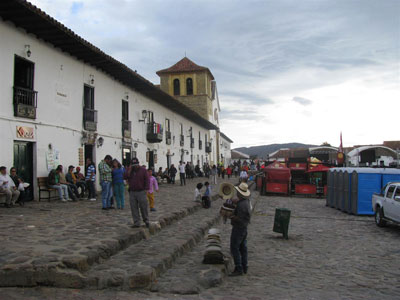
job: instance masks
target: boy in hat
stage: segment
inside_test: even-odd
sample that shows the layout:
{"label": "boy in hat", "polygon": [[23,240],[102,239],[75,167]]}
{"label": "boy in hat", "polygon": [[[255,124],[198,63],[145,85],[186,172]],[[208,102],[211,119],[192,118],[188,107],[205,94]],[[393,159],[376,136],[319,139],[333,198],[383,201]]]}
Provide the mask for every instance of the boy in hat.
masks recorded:
{"label": "boy in hat", "polygon": [[236,203],[236,207],[233,214],[231,218],[232,231],[230,241],[230,250],[234,259],[235,267],[234,271],[229,276],[239,276],[247,273],[248,266],[247,253],[247,227],[250,221],[250,204],[249,202],[250,192],[246,183],[242,182],[239,186],[235,186],[236,191],[238,199],[232,201]]}

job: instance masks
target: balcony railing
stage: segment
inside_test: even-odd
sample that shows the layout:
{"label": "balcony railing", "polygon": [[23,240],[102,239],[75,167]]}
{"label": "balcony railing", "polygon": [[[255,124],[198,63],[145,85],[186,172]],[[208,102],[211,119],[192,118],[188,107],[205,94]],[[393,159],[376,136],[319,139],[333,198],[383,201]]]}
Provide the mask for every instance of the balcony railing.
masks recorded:
{"label": "balcony railing", "polygon": [[166,144],[169,145],[171,144],[171,132],[170,131],[166,131]]}
{"label": "balcony railing", "polygon": [[163,137],[163,130],[162,125],[154,122],[152,122],[147,124],[147,133],[146,137],[149,143],[158,143],[162,141]]}
{"label": "balcony railing", "polygon": [[212,147],[211,146],[211,142],[207,142],[205,145],[205,150],[207,153],[211,153],[212,151],[211,152]]}
{"label": "balcony railing", "polygon": [[180,146],[182,146],[183,148],[184,144],[184,135],[180,135]]}
{"label": "balcony railing", "polygon": [[131,138],[131,121],[127,120],[122,120],[122,133],[124,138]]}
{"label": "balcony railing", "polygon": [[83,111],[83,115],[84,129],[87,130],[92,131],[96,131],[97,129],[97,110],[90,109],[88,108],[84,108]]}
{"label": "balcony railing", "polygon": [[13,99],[14,105],[14,116],[34,119],[36,118],[37,98],[37,91],[19,87],[13,87],[14,91]]}
{"label": "balcony railing", "polygon": [[199,140],[199,150],[203,149],[202,148],[202,142],[203,141]]}
{"label": "balcony railing", "polygon": [[194,138],[191,137],[190,140],[190,147],[193,148],[195,147],[195,143]]}

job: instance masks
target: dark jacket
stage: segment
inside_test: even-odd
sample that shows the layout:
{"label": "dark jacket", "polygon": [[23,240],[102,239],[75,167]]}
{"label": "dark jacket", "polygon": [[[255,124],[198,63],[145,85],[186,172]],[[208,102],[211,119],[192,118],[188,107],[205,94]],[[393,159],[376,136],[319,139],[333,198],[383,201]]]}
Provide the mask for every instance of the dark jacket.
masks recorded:
{"label": "dark jacket", "polygon": [[236,207],[234,211],[234,215],[231,219],[231,224],[233,227],[242,228],[247,228],[248,225],[250,221],[250,208],[249,199],[245,199],[241,198],[237,203]]}
{"label": "dark jacket", "polygon": [[171,177],[172,177],[176,176],[177,170],[175,167],[173,167],[169,169],[169,173]]}
{"label": "dark jacket", "polygon": [[124,179],[128,181],[129,187],[129,191],[139,191],[148,190],[149,188],[149,176],[147,171],[145,168],[141,167],[135,171],[134,167],[127,169],[124,174]]}
{"label": "dark jacket", "polygon": [[51,185],[56,185],[58,183],[56,179],[56,176],[58,176],[56,172],[56,170],[52,170],[52,172],[51,170],[48,176],[48,183],[49,187]]}

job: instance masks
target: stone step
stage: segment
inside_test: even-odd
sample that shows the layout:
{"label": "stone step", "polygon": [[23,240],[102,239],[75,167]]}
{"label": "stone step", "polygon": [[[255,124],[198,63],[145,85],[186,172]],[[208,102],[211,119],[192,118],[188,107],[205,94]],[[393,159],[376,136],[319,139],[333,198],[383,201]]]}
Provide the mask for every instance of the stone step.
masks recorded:
{"label": "stone step", "polygon": [[[174,265],[158,278],[156,282],[152,286],[150,291],[165,294],[173,294],[186,295],[199,294],[207,289],[215,287],[223,283],[229,273],[234,267],[233,259],[230,255],[230,239],[231,227],[230,223],[223,224],[222,222],[219,222],[212,227],[219,229],[221,233],[221,243],[222,251],[226,258],[224,264],[203,264],[202,262],[204,253],[206,249],[206,240],[204,239],[195,247],[192,250],[176,260]],[[252,200],[253,212],[256,207],[259,197],[258,193],[253,192]]]}
{"label": "stone step", "polygon": [[179,221],[164,229],[156,235],[131,246],[101,264],[95,265],[88,271],[81,274],[80,280],[82,285],[87,287],[96,289],[115,288],[127,290],[130,289],[137,289],[150,288],[153,282],[164,272],[171,267],[176,259],[189,251],[202,240],[206,231],[214,225],[220,218],[218,213],[222,200],[213,203],[210,209],[201,209],[196,213]]}
{"label": "stone step", "polygon": [[[4,287],[13,286],[38,286],[36,285],[76,288],[81,288],[86,285],[83,281],[82,272],[88,271],[93,265],[100,264],[132,245],[144,240],[149,239],[151,235],[157,234],[177,222],[202,210],[201,206],[190,201],[186,206],[177,211],[161,215],[156,222],[152,222],[150,229],[143,228],[135,229],[131,228],[118,236],[114,238],[100,240],[94,245],[86,247],[87,251],[80,252],[79,255],[64,255],[61,261],[55,255],[45,256],[38,258],[31,263],[25,265],[22,263],[4,265],[0,271],[0,286]],[[213,195],[212,200],[218,199],[218,195]]]}

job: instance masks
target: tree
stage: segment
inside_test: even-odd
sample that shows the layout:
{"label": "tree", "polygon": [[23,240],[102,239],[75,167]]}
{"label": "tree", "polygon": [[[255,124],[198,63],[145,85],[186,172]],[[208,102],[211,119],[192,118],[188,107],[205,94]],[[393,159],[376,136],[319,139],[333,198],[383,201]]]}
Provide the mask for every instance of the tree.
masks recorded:
{"label": "tree", "polygon": [[329,142],[324,142],[320,145],[323,146],[327,146],[331,147],[331,144],[327,143]]}

